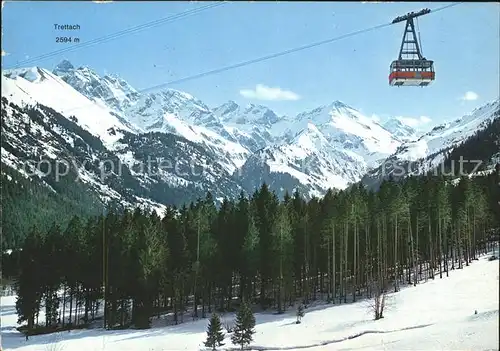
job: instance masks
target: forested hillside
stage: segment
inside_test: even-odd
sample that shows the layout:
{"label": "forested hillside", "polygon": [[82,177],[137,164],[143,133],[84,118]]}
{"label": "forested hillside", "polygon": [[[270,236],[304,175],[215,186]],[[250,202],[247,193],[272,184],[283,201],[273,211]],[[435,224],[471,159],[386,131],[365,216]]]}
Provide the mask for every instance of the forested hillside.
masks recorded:
{"label": "forested hillside", "polygon": [[[103,210],[103,206],[97,196],[90,191],[84,184],[76,182],[70,176],[61,178],[58,182],[53,182],[50,189],[46,184],[42,184],[39,178],[25,178],[18,172],[2,164],[1,182],[2,186],[2,240],[1,244],[3,248],[15,249],[21,247],[26,235],[34,225],[42,231],[47,231],[54,221],[65,227],[71,218],[76,214],[86,218],[100,214]],[[48,176],[45,180],[49,180]]]}
{"label": "forested hillside", "polygon": [[[484,177],[462,178],[457,184],[434,177],[409,178],[400,183],[384,182],[378,192],[368,192],[360,186],[306,202],[297,192],[281,201],[265,184],[249,198],[242,195],[235,201],[225,200],[220,208],[216,208],[211,194],[183,208],[168,207],[164,219],[140,211],[109,214],[88,219],[74,217],[67,226],[54,225],[48,230],[34,229],[26,239],[21,253],[17,308],[20,322],[26,321],[30,329],[45,321],[47,327],[59,326],[59,299],[70,300],[77,311],[71,318],[76,324],[92,320],[103,297],[106,301],[105,324],[109,328],[134,326],[148,329],[152,315],[162,310],[172,310],[177,323],[182,311],[192,308],[194,317],[202,317],[214,310],[230,310],[234,308],[234,297],[257,303],[264,309],[271,308],[283,312],[291,302],[301,298],[306,304],[322,295],[334,304],[354,301],[362,295],[372,295],[378,290],[398,290],[402,283],[415,284],[421,278],[445,278],[449,271],[468,265],[486,248],[488,236],[499,229],[499,213],[493,206],[498,199],[498,171]],[[46,320],[36,321],[42,302],[46,311]],[[62,297],[56,294],[62,287],[64,292]]]}
{"label": "forested hillside", "polygon": [[[495,164],[500,163],[500,110],[496,109],[491,115],[491,121],[484,121],[482,127],[459,143],[452,143],[434,152],[429,154],[424,158],[411,161],[404,159],[398,158],[396,154],[390,156],[379,169],[374,169],[364,176],[361,182],[371,189],[377,189],[381,182],[390,178],[394,180],[398,180],[411,175],[422,175],[426,174],[437,175],[443,175],[449,177],[459,177],[465,173],[469,174],[490,168],[494,168]],[[437,126],[433,131],[445,128]]]}
{"label": "forested hillside", "polygon": [[444,169],[448,172],[453,169],[451,165],[455,165],[455,170],[457,173],[460,160],[462,160],[463,170],[468,173],[472,172],[479,160],[481,163],[477,170],[483,170],[488,167],[493,167],[492,163],[500,164],[500,110],[495,113],[496,118],[484,129],[480,130],[474,135],[452,150],[444,162]]}

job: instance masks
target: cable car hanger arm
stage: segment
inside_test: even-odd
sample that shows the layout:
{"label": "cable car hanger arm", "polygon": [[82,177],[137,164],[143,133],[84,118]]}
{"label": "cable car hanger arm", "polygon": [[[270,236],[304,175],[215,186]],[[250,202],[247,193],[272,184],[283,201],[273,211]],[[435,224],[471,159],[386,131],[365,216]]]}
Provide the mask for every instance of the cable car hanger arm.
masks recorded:
{"label": "cable car hanger arm", "polygon": [[417,17],[430,13],[431,11],[431,10],[427,8],[417,12],[411,12],[405,15],[396,17],[391,23],[393,24],[401,22]]}
{"label": "cable car hanger arm", "polygon": [[[393,24],[401,22],[406,21],[406,23],[401,45],[398,58],[400,61],[404,59],[404,55],[407,58],[417,56],[418,61],[425,60],[421,52],[417,37],[416,30],[415,32],[414,18],[430,13],[432,11],[427,8],[417,12],[411,12],[405,15],[396,18],[392,21],[392,25]],[[413,50],[409,50],[407,45],[406,51],[404,47],[406,43],[407,44],[414,44]],[[411,33],[411,36],[407,35]]]}

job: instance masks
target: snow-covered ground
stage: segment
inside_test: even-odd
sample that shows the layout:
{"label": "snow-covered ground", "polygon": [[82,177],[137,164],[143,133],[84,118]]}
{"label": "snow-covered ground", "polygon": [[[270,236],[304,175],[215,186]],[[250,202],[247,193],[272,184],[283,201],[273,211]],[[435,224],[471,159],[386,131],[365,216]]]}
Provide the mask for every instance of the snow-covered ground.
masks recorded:
{"label": "snow-covered ground", "polygon": [[[415,287],[403,288],[400,292],[389,295],[388,305],[383,320],[373,321],[366,301],[336,306],[317,306],[308,308],[301,324],[295,324],[294,310],[285,315],[257,314],[256,332],[252,346],[258,350],[293,350],[304,349],[317,351],[338,350],[499,350],[499,260],[489,261],[487,254],[463,269],[451,271],[449,277],[421,283]],[[65,332],[51,335],[35,336],[26,341],[23,335],[16,331],[15,297],[2,297],[2,336],[3,350],[34,351],[95,351],[99,350],[114,351],[135,351],[200,350],[205,339],[208,320],[188,322],[175,326],[161,326],[162,320],[155,321],[155,327],[149,330],[141,331],[126,330],[105,332],[99,329]],[[231,346],[228,336],[223,349]]]}

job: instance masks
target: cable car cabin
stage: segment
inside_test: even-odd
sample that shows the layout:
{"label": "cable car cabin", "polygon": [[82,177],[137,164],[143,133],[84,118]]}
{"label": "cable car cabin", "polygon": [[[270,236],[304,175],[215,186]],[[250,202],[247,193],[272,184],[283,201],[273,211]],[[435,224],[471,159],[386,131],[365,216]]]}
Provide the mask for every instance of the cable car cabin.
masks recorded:
{"label": "cable car cabin", "polygon": [[392,86],[428,86],[435,78],[435,74],[433,65],[433,61],[427,59],[422,55],[420,39],[420,35],[417,36],[415,28],[414,19],[417,19],[417,28],[418,26],[418,17],[430,13],[430,9],[424,9],[416,13],[412,12],[394,19],[392,23],[406,22],[404,33],[400,48],[398,59],[392,62],[390,66],[389,83]]}
{"label": "cable car cabin", "polygon": [[391,63],[390,67],[389,84],[392,86],[421,86],[421,87],[429,85],[435,78],[435,74],[433,65],[433,61],[423,59],[421,60],[396,60]]}

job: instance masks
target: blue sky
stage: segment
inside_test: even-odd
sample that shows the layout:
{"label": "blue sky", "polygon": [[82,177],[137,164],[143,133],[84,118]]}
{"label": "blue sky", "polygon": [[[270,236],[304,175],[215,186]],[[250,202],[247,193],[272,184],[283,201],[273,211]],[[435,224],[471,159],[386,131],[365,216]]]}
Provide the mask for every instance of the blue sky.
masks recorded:
{"label": "blue sky", "polygon": [[[240,104],[259,103],[270,107],[280,114],[295,114],[339,99],[369,116],[373,114],[385,119],[392,115],[413,118],[432,124],[458,117],[499,96],[500,6],[495,3],[465,3],[421,18],[419,22],[424,56],[435,61],[436,81],[427,88],[398,88],[388,86],[389,63],[397,57],[404,27],[403,23],[299,52],[172,86],[177,89],[189,92],[212,107],[233,99]],[[337,3],[249,2],[245,3],[230,3],[184,18],[107,42],[87,47],[29,64],[52,68],[63,59],[68,59],[76,66],[87,65],[101,74],[112,73],[119,75],[138,90],[185,77],[389,22],[397,16],[426,7],[437,8],[449,3]],[[5,3],[2,13],[3,41],[2,46],[7,55],[2,57],[2,67],[10,67],[20,61],[73,45],[56,43],[55,37],[61,35],[78,36],[82,43],[121,30],[202,6],[207,2],[134,2],[97,4],[89,2],[30,2]],[[53,30],[55,24],[80,24],[79,32],[64,32]],[[282,101],[258,100],[258,97],[287,99]],[[279,88],[286,93],[270,90],[265,87]]]}

